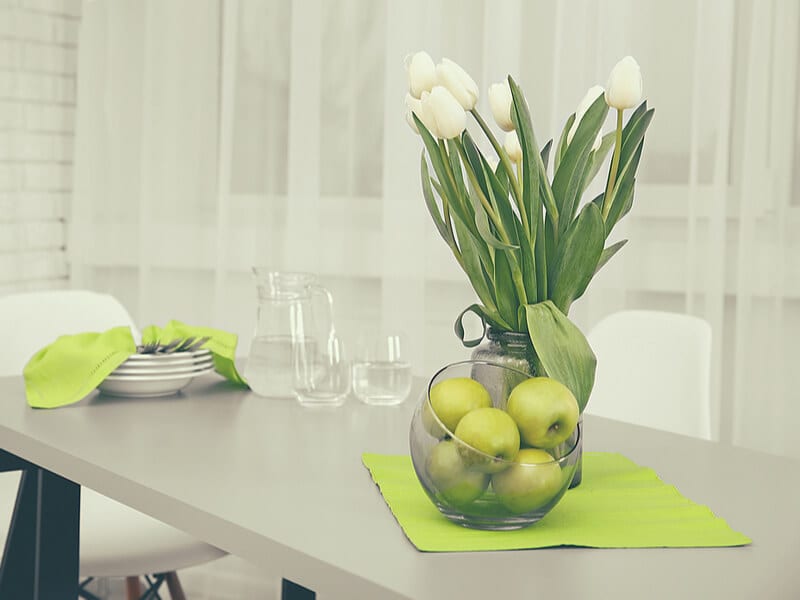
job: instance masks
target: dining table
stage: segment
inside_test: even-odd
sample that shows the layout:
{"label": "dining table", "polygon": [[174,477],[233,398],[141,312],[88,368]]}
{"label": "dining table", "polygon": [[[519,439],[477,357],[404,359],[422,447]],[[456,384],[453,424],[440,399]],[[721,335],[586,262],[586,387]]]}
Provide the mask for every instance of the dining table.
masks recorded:
{"label": "dining table", "polygon": [[290,399],[266,399],[211,374],[199,377],[176,395],[147,398],[116,397],[95,392],[77,403],[55,409],[34,409],[27,405],[23,377],[0,377],[0,467],[22,470],[28,480],[28,496],[20,494],[0,572],[0,598],[14,598],[2,590],[29,589],[22,598],[75,598],[78,578],[78,500],[81,487],[91,488],[252,563],[266,574],[282,579],[284,599],[442,600],[633,598],[800,599],[800,461],[725,444],[692,438],[585,414],[583,451],[617,452],[651,469],[693,502],[704,504],[736,530],[752,538],[751,545],[721,548],[619,548],[557,547],[528,550],[464,552],[421,552],[407,539],[362,462],[362,453],[409,454],[409,424],[425,380],[416,377],[410,399],[398,406],[370,406],[350,398],[341,407],[307,408]]}

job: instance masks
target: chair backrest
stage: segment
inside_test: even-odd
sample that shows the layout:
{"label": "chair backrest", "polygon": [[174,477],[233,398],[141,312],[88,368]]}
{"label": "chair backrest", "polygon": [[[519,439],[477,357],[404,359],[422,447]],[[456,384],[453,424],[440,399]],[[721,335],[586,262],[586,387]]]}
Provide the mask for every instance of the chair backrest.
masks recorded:
{"label": "chair backrest", "polygon": [[597,357],[597,373],[594,387],[586,408],[587,413],[706,439],[711,439],[710,412],[711,327],[707,321],[691,315],[645,310],[624,310],[605,317],[588,333],[587,338]]}
{"label": "chair backrest", "polygon": [[139,339],[139,333],[131,316],[122,304],[113,296],[84,290],[48,290],[13,294],[0,297],[0,367],[0,375],[21,374],[25,364],[40,349],[62,335],[95,331],[100,332],[116,326],[129,326],[135,339]]}

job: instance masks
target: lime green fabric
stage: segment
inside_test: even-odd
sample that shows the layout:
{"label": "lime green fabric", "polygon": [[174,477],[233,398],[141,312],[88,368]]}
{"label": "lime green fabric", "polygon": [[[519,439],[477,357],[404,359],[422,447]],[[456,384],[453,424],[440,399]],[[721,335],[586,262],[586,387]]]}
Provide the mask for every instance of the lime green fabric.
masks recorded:
{"label": "lime green fabric", "polygon": [[409,456],[363,454],[362,459],[392,512],[408,538],[419,550],[435,552],[528,549],[567,545],[603,548],[692,547],[740,546],[752,543],[748,537],[731,529],[724,520],[714,515],[709,508],[694,503],[684,497],[673,487],[662,482],[653,470],[636,464],[620,454],[590,452],[583,455],[583,480],[577,488],[568,491],[556,507],[539,522],[520,530],[497,532],[469,529],[448,521],[433,505],[418,482]]}
{"label": "lime green fabric", "polygon": [[[116,327],[104,332],[91,332],[62,336],[40,350],[28,361],[23,371],[28,405],[36,408],[55,408],[78,402],[94,390],[107,376],[136,352],[136,344],[128,327]],[[248,386],[235,367],[234,362],[237,340],[237,335],[211,328],[190,326],[173,320],[164,329],[153,326],[148,327],[143,334],[143,342],[159,340],[164,343],[178,338],[210,336],[209,341],[203,346],[211,351],[216,372],[240,386]]]}
{"label": "lime green fabric", "polygon": [[165,343],[178,339],[209,337],[210,339],[202,346],[212,353],[216,372],[238,385],[247,386],[246,382],[236,369],[235,364],[236,349],[238,340],[238,335],[209,327],[191,326],[176,320],[172,320],[163,328],[152,326],[145,328],[142,334],[142,343],[159,341]]}
{"label": "lime green fabric", "polygon": [[93,391],[102,380],[121,364],[132,354],[136,352],[136,345],[128,327],[117,327],[101,333],[92,332],[61,336],[51,344],[40,350],[31,358],[23,369],[28,404],[36,408],[53,408],[77,402]]}

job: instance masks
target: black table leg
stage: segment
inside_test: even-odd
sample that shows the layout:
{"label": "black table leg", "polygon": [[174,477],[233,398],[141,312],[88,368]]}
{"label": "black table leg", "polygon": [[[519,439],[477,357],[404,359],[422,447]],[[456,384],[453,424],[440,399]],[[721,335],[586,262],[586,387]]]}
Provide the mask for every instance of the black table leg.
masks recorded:
{"label": "black table leg", "polygon": [[[14,511],[0,567],[0,598],[29,598],[33,600],[46,600],[54,598],[76,598],[79,584],[79,552],[80,486],[51,472],[26,463],[22,473]],[[3,452],[0,459],[10,456]]]}
{"label": "black table leg", "polygon": [[316,600],[316,593],[291,581],[286,579],[282,579],[281,600]]}

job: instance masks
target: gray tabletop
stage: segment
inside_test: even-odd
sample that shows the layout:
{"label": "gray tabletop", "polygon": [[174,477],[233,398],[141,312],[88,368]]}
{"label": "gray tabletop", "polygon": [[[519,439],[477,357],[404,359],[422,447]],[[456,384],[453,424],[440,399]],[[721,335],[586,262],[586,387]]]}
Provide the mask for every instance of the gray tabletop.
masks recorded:
{"label": "gray tabletop", "polygon": [[290,400],[269,400],[233,388],[213,374],[196,380],[179,396],[150,399],[124,399],[94,394],[81,403],[54,410],[32,410],[25,404],[22,378],[0,378],[0,447],[149,514],[254,563],[268,572],[313,588],[322,599],[384,599],[606,598],[800,598],[800,462],[588,416],[585,420],[585,451],[617,451],[651,468],[690,499],[707,505],[732,526],[753,539],[753,545],[737,548],[659,549],[615,549],[561,548],[524,551],[461,553],[421,553],[406,539],[360,460],[362,452],[408,454],[408,425],[416,396],[400,407],[368,407],[352,399],[339,409],[307,409]]}

